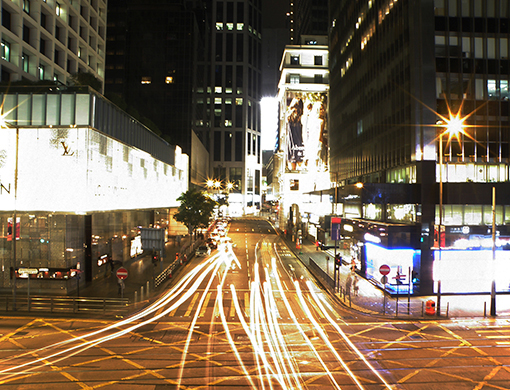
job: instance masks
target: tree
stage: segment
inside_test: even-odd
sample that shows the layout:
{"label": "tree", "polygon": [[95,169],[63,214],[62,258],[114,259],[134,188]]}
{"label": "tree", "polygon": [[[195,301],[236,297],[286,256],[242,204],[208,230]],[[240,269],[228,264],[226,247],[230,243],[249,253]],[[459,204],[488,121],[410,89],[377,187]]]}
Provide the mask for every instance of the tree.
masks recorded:
{"label": "tree", "polygon": [[176,214],[172,217],[177,221],[183,223],[188,229],[189,234],[193,237],[198,227],[207,227],[213,214],[214,208],[218,203],[212,199],[202,191],[197,189],[190,189],[180,195],[177,199],[181,203]]}
{"label": "tree", "polygon": [[71,75],[71,78],[74,83],[74,85],[79,86],[89,86],[95,90],[99,92],[101,92],[102,84],[100,80],[95,77],[92,73],[86,72],[79,72]]}

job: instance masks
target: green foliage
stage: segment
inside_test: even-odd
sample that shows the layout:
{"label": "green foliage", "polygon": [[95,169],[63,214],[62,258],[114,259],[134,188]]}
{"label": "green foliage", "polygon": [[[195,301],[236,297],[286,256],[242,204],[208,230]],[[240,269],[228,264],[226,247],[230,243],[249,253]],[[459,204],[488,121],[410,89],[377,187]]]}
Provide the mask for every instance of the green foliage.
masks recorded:
{"label": "green foliage", "polygon": [[102,84],[100,80],[95,77],[92,73],[86,72],[79,72],[71,75],[71,78],[75,85],[80,86],[89,86],[95,90],[99,92],[101,92]]}
{"label": "green foliage", "polygon": [[198,227],[207,227],[213,214],[214,208],[217,204],[217,203],[202,191],[197,189],[190,189],[180,195],[177,199],[181,203],[176,214],[172,217],[177,221],[183,223],[188,228],[188,232],[193,235]]}

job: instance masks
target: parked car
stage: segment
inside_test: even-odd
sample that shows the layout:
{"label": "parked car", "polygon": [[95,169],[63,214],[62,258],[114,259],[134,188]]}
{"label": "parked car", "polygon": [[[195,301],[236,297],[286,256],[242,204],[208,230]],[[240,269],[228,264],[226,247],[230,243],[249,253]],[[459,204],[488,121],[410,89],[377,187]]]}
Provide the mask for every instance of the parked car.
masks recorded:
{"label": "parked car", "polygon": [[197,257],[202,256],[206,256],[210,255],[211,251],[211,249],[206,245],[201,245],[203,246],[198,246],[200,247],[196,250],[195,254]]}

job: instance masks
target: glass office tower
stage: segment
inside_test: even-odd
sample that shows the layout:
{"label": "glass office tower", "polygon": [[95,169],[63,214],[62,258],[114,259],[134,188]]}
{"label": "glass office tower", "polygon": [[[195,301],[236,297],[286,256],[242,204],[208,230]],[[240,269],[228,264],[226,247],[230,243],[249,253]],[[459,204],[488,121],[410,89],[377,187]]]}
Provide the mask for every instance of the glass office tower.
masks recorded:
{"label": "glass office tower", "polygon": [[[210,131],[210,162],[212,178],[223,183],[231,183],[233,188],[228,195],[230,204],[229,211],[234,215],[251,214],[260,209],[261,193],[261,176],[262,164],[260,110],[261,86],[261,1],[223,1],[217,0],[212,2],[212,43],[210,75],[210,87],[203,91],[199,91],[198,99],[202,99],[208,110],[208,123],[203,123],[202,131]],[[200,135],[200,127],[196,132]]]}
{"label": "glass office tower", "polygon": [[[439,279],[443,280],[443,291],[459,291],[483,278],[485,283],[473,290],[488,291],[488,281],[504,269],[489,265],[508,258],[504,249],[509,246],[510,199],[509,176],[510,140],[508,95],[510,11],[508,1],[443,0],[427,1],[389,0],[356,2],[342,0],[330,3],[330,170],[335,183],[334,198],[347,224],[356,231],[346,235],[357,248],[379,245],[381,251],[362,249],[360,267],[367,276],[377,278],[378,264],[392,260],[391,250],[409,249],[413,251],[404,264],[390,264],[394,270],[413,268],[420,292],[429,293],[435,290]],[[450,137],[449,119],[458,114],[465,119],[463,132],[457,137]],[[495,210],[496,240],[492,239],[492,206]],[[494,240],[496,261],[487,263],[491,259]],[[498,283],[498,289],[508,288],[508,282]],[[494,187],[496,202],[492,197]],[[488,269],[487,274],[478,271]]]}

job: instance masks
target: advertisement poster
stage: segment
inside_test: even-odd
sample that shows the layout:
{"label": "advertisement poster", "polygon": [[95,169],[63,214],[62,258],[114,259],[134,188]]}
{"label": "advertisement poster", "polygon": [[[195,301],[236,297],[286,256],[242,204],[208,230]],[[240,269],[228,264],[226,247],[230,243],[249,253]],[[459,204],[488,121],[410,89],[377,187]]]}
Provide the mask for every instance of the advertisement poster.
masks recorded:
{"label": "advertisement poster", "polygon": [[327,94],[315,92],[295,92],[289,91],[286,97],[285,127],[286,165],[286,172],[323,172],[328,171],[328,146],[327,142],[328,138],[327,107]]}

